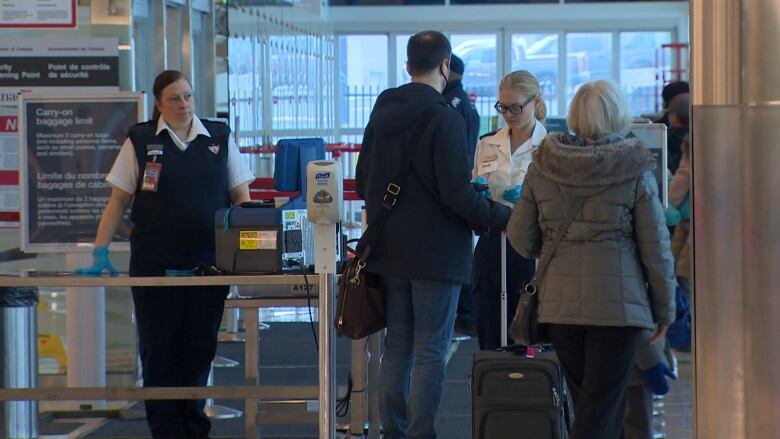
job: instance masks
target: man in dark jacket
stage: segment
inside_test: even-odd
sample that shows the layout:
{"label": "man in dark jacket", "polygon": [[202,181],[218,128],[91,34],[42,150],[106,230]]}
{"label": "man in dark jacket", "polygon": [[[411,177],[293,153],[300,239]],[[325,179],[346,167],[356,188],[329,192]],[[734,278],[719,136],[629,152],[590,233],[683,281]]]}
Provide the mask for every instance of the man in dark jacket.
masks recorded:
{"label": "man in dark jacket", "polygon": [[[378,98],[365,131],[356,171],[356,192],[366,203],[369,226],[380,210],[393,207],[382,230],[368,257],[366,270],[379,274],[387,297],[387,330],[380,374],[380,415],[385,439],[402,438],[435,437],[434,422],[441,396],[446,354],[450,343],[460,287],[471,280],[472,226],[504,231],[510,212],[508,208],[479,195],[471,186],[464,124],[461,117],[450,107],[442,94],[448,79],[451,47],[445,36],[436,31],[425,31],[411,36],[407,48],[407,70],[412,78],[412,83],[384,91]],[[411,169],[404,181],[394,182],[401,188],[400,192],[385,190],[398,173],[406,154],[411,154]]]}
{"label": "man in dark jacket", "polygon": [[450,106],[460,113],[466,123],[467,142],[469,158],[469,166],[473,169],[474,156],[477,140],[479,128],[479,115],[473,103],[464,89],[462,83],[462,76],[464,72],[464,63],[460,58],[453,54],[451,58],[450,67],[450,72],[447,84],[443,94]]}
{"label": "man in dark jacket", "polygon": [[[447,84],[443,94],[450,106],[460,113],[466,123],[467,143],[470,169],[473,168],[475,150],[479,128],[479,115],[473,103],[464,89],[461,81],[464,70],[464,63],[460,58],[453,54],[450,63],[450,72]],[[470,283],[462,286],[459,298],[456,316],[455,331],[470,336],[476,336],[476,326],[473,291]]]}

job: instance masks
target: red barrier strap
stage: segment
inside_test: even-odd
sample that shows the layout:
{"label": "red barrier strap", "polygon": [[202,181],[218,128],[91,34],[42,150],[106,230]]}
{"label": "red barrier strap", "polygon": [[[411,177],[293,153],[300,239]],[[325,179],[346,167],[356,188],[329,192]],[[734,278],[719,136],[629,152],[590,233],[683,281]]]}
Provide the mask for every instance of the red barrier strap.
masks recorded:
{"label": "red barrier strap", "polygon": [[[335,155],[347,152],[359,152],[361,149],[361,144],[343,143],[331,143],[325,145],[325,151],[333,153]],[[265,145],[245,146],[239,147],[239,152],[246,154],[272,154],[276,152],[276,145],[266,144]]]}

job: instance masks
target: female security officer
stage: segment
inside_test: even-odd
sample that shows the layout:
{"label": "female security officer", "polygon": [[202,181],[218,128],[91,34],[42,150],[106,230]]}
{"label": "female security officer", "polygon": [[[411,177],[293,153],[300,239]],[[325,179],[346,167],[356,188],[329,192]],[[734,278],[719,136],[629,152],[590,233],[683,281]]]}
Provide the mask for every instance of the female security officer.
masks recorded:
{"label": "female security officer", "polygon": [[[132,218],[130,276],[163,276],[167,271],[190,270],[201,264],[214,264],[214,219],[216,210],[249,200],[248,184],[254,177],[243,161],[226,124],[198,119],[193,113],[194,103],[191,86],[181,72],[169,70],[159,74],[154,82],[155,110],[153,120],[133,126],[107,178],[113,189],[98,228],[92,266],[77,270],[77,274],[98,274],[105,269],[115,272],[109,261],[107,247],[132,200]],[[172,287],[132,287],[145,387],[181,387],[205,385],[216,349],[217,337],[228,286],[204,287],[176,286]],[[207,438],[211,425],[203,412],[204,400],[146,400],[147,421],[154,438]]]}
{"label": "female security officer", "polygon": [[[487,186],[485,194],[510,207],[518,200],[533,151],[546,135],[546,131],[541,122],[546,118],[546,106],[542,98],[538,80],[529,72],[520,70],[510,73],[501,80],[499,87],[499,99],[494,108],[503,115],[507,125],[498,131],[482,136],[476,150],[473,172],[474,181]],[[501,269],[500,264],[500,245],[501,233],[496,231],[481,235],[475,250],[474,296],[477,319],[477,333],[481,350],[493,350],[501,346],[501,339],[499,318],[500,310]],[[519,290],[534,273],[534,261],[521,257],[507,244],[507,283],[508,315],[513,315],[519,296]]]}

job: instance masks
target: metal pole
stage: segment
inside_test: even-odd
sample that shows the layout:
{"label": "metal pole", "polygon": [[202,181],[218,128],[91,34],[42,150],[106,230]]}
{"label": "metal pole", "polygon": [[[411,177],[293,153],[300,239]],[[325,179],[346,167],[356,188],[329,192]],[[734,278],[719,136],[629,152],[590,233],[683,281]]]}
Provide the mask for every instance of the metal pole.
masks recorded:
{"label": "metal pole", "polygon": [[500,303],[501,303],[500,310],[501,346],[506,346],[508,342],[507,337],[507,284],[506,261],[507,256],[506,241],[506,236],[503,231],[501,234],[501,242],[500,246],[501,250],[500,266],[501,280]]}
{"label": "metal pole", "polygon": [[[742,214],[745,195],[742,187],[743,175],[744,146],[749,143],[742,126],[742,54],[742,20],[739,1],[725,0],[691,0],[691,32],[692,150],[692,226],[694,253],[693,276],[693,320],[694,334],[693,357],[694,413],[694,437],[705,439],[741,439],[760,436],[746,436],[745,387],[746,366],[744,352],[747,335],[745,329],[747,320],[757,317],[746,314],[743,284],[743,262],[745,258],[742,232],[746,227]],[[774,343],[761,348],[771,350]],[[764,320],[769,330],[772,321]]]}
{"label": "metal pole", "polygon": [[[373,334],[368,337],[368,348],[369,360],[367,366],[368,375],[367,380],[368,422],[368,429],[366,439],[379,439],[381,434],[379,408],[380,361],[382,352],[382,343],[385,331],[380,331],[377,333]],[[368,220],[365,207],[364,205],[361,210],[362,233],[368,228]]]}
{"label": "metal pole", "polygon": [[168,65],[167,30],[167,13],[165,0],[152,0],[151,8],[152,12],[154,27],[155,50],[155,60],[156,70],[159,72],[167,69]]}
{"label": "metal pole", "polygon": [[780,259],[780,228],[780,211],[770,189],[780,184],[780,175],[776,170],[780,153],[776,146],[780,127],[780,54],[777,50],[776,30],[780,21],[775,2],[716,0],[692,0],[691,7],[693,122],[693,172],[694,316],[695,343],[694,347],[695,437],[710,439],[733,439],[775,437],[780,426],[780,372],[776,366],[780,360],[780,348],[775,340],[780,319],[780,297],[777,293],[780,277],[776,262]]}
{"label": "metal pole", "polygon": [[351,370],[353,382],[353,388],[351,394],[346,396],[350,400],[349,414],[350,418],[349,431],[352,435],[363,435],[368,413],[368,401],[366,397],[367,387],[368,363],[370,360],[370,354],[364,350],[364,345],[370,342],[365,340],[353,340],[351,343]]}
{"label": "metal pole", "polygon": [[335,439],[335,396],[336,392],[335,367],[335,339],[332,329],[332,305],[335,301],[335,273],[321,273],[320,278],[320,296],[319,303],[320,309],[319,320],[320,333],[319,370],[319,411],[320,415],[319,430],[319,439]]}
{"label": "metal pole", "polygon": [[[0,288],[0,366],[2,370],[0,388],[35,388],[38,384],[37,342],[37,325],[36,316],[37,290],[30,288]],[[38,438],[38,401],[7,401],[0,404],[2,411],[0,418],[3,422],[4,438]]]}
{"label": "metal pole", "polygon": [[319,439],[335,439],[335,396],[336,392],[335,369],[335,339],[332,326],[333,308],[335,301],[336,275],[336,224],[315,224],[315,266],[319,275],[319,398]]}
{"label": "metal pole", "polygon": [[[254,386],[259,386],[258,368],[259,360],[259,310],[250,308],[244,313],[245,319],[245,331],[246,335],[245,350],[245,385]],[[245,431],[247,439],[256,439],[258,432],[257,423],[258,403],[257,399],[247,399],[245,402]]]}
{"label": "metal pole", "polygon": [[[69,387],[104,387],[106,383],[106,354],[105,347],[106,343],[105,318],[105,287],[88,288],[84,287],[70,287],[66,289],[67,323],[67,356],[68,360],[67,373],[67,383]],[[69,268],[89,265],[89,253],[67,253],[66,261]],[[93,408],[105,408],[105,401],[92,401]]]}
{"label": "metal pole", "polygon": [[776,169],[780,156],[776,141],[780,131],[780,56],[778,52],[777,31],[780,20],[777,3],[742,0],[742,48],[743,132],[745,136],[737,147],[743,154],[743,240],[743,293],[745,297],[745,335],[744,339],[746,401],[745,401],[746,438],[777,437],[780,427],[780,372],[777,367],[780,357],[780,350],[776,338],[780,316],[780,297],[777,293],[780,282],[780,272],[777,267],[780,256],[780,210],[771,189],[780,183],[780,176]]}

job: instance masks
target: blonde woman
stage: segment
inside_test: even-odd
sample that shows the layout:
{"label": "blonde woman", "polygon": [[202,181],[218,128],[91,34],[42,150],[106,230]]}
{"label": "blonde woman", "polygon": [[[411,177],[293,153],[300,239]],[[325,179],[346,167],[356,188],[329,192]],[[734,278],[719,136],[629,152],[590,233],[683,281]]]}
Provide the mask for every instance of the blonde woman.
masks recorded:
{"label": "blonde woman", "polygon": [[[584,84],[577,92],[570,106],[567,122],[574,135],[554,133],[547,136],[533,155],[520,199],[516,204],[507,229],[507,237],[516,251],[527,258],[541,257],[549,262],[540,280],[538,318],[540,323],[547,324],[548,332],[562,366],[575,403],[575,420],[570,439],[617,439],[622,431],[626,393],[637,350],[645,342],[646,331],[650,332],[650,345],[660,341],[675,318],[675,288],[674,265],[664,214],[652,169],[656,166],[652,155],[637,138],[626,138],[632,120],[625,96],[613,82],[600,80]],[[551,248],[561,226],[574,210],[578,211],[555,250]]]}
{"label": "blonde woman", "polygon": [[[542,123],[546,117],[546,106],[542,98],[539,82],[530,72],[519,70],[506,75],[501,81],[499,87],[499,98],[494,107],[503,117],[506,123],[505,127],[481,137],[475,153],[475,161],[472,176],[475,182],[483,185],[483,193],[512,208],[520,195],[523,181],[532,158],[532,153],[547,134]],[[501,233],[497,229],[482,234],[475,250],[474,299],[479,343],[482,350],[493,350],[501,346],[501,331],[499,322],[501,281],[500,250]],[[508,310],[515,310],[519,290],[534,273],[534,260],[524,258],[508,247],[507,251],[508,295]]]}

